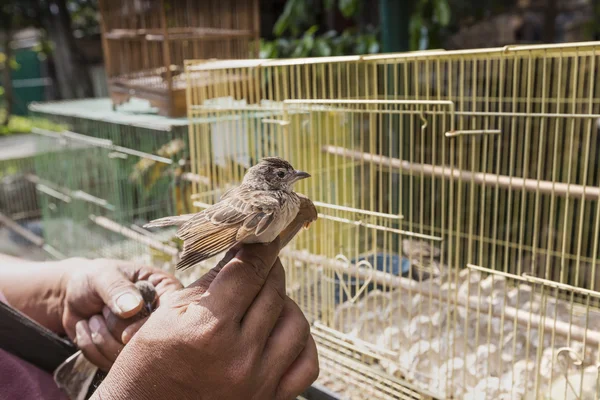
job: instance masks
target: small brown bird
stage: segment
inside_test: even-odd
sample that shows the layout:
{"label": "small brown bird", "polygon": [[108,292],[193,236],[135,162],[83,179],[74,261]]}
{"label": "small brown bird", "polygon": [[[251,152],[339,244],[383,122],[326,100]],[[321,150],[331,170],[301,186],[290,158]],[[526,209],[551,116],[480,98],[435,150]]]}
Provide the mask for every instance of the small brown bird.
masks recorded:
{"label": "small brown bird", "polygon": [[219,202],[199,213],[161,218],[146,224],[144,228],[178,226],[177,235],[184,243],[182,254],[176,269],[185,269],[243,243],[270,243],[279,236],[282,249],[303,227],[307,228],[317,217],[317,210],[310,199],[293,191],[294,182],[310,177],[308,173],[296,170],[284,159],[277,157],[263,158],[259,163],[248,170],[241,185],[226,192]]}

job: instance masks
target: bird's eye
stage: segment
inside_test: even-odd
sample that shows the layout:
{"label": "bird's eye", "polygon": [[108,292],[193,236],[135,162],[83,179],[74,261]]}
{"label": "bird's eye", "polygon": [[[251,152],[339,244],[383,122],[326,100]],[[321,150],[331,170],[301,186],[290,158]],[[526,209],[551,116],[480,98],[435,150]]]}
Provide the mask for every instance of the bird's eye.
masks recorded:
{"label": "bird's eye", "polygon": [[283,178],[285,176],[285,172],[283,171],[279,171],[277,174],[279,178]]}

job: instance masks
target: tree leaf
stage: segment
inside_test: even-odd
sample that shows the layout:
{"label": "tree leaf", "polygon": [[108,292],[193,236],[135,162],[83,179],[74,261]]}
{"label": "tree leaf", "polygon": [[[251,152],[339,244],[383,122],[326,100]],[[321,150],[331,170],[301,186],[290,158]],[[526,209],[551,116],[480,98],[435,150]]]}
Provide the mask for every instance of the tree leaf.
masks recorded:
{"label": "tree leaf", "polygon": [[340,11],[345,18],[350,18],[356,15],[358,11],[359,7],[359,0],[339,0],[338,7]]}
{"label": "tree leaf", "polygon": [[411,50],[418,50],[420,45],[421,33],[423,25],[423,21],[420,15],[414,13],[410,21],[409,25],[410,47]]}
{"label": "tree leaf", "polygon": [[305,35],[302,39],[301,44],[302,52],[300,53],[302,57],[307,57],[312,51],[314,47],[315,41],[314,37],[311,35]]}
{"label": "tree leaf", "polygon": [[434,9],[434,15],[437,21],[442,27],[446,27],[450,23],[450,19],[451,15],[450,7],[447,0],[435,0]]}
{"label": "tree leaf", "polygon": [[260,55],[259,57],[263,59],[270,58],[277,58],[277,47],[275,42],[261,40],[260,47]]}
{"label": "tree leaf", "polygon": [[297,0],[288,0],[285,5],[284,9],[282,13],[274,25],[273,29],[273,33],[275,36],[279,36],[283,35],[290,25],[290,21],[294,10],[295,9]]}
{"label": "tree leaf", "polygon": [[19,70],[21,67],[21,65],[17,62],[15,57],[12,57],[9,62],[9,65],[11,69],[15,70]]}
{"label": "tree leaf", "polygon": [[316,39],[314,49],[315,55],[319,57],[324,56],[326,57],[331,55],[332,51],[332,50],[327,41],[321,38],[317,38],[319,39]]}
{"label": "tree leaf", "polygon": [[334,30],[330,30],[322,35],[322,38],[326,40],[330,40],[336,37],[339,34]]}
{"label": "tree leaf", "polygon": [[369,41],[368,53],[371,54],[373,54],[378,53],[380,48],[379,43],[376,38],[377,37],[372,37]]}
{"label": "tree leaf", "polygon": [[305,44],[304,37],[303,38],[290,40],[289,42],[288,53],[288,57],[295,58],[304,57],[306,53],[306,48]]}
{"label": "tree leaf", "polygon": [[313,25],[305,32],[304,36],[314,36],[314,34],[318,31],[318,27],[317,25]]}

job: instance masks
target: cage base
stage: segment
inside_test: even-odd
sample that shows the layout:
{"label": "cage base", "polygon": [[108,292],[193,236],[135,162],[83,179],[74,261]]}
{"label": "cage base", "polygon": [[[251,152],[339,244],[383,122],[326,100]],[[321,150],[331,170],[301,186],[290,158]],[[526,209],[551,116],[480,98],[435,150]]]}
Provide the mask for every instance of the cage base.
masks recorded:
{"label": "cage base", "polygon": [[113,109],[128,102],[133,98],[137,98],[147,100],[153,107],[157,108],[159,115],[172,118],[181,118],[186,116],[187,111],[185,94],[185,90],[175,90],[170,93],[167,91],[154,90],[135,87],[128,87],[124,85],[115,84],[111,84],[109,88],[110,96],[113,103]]}

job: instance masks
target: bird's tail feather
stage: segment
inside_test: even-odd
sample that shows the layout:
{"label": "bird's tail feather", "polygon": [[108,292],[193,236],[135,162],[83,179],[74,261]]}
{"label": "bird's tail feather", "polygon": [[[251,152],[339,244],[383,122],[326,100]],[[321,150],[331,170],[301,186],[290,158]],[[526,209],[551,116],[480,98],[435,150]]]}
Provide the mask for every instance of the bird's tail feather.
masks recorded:
{"label": "bird's tail feather", "polygon": [[177,266],[177,270],[184,270],[200,262],[215,256],[229,249],[237,243],[236,236],[238,230],[237,226],[222,228],[214,228],[203,235],[199,235],[188,239],[184,242],[184,248]]}
{"label": "bird's tail feather", "polygon": [[179,227],[192,218],[196,214],[184,214],[186,215],[164,217],[151,221],[143,226],[145,228],[151,228],[162,227],[175,226]]}

